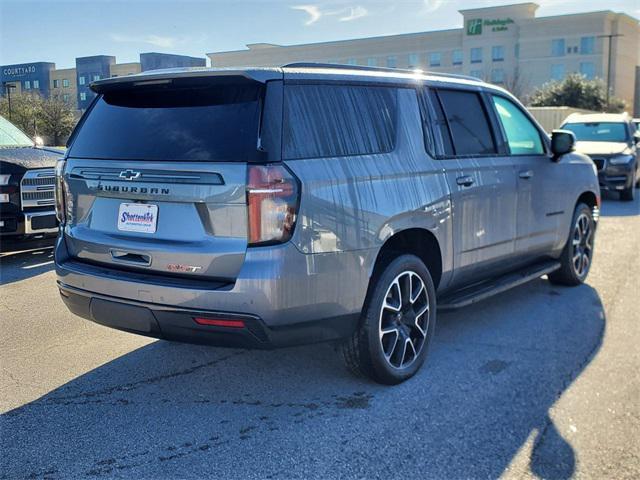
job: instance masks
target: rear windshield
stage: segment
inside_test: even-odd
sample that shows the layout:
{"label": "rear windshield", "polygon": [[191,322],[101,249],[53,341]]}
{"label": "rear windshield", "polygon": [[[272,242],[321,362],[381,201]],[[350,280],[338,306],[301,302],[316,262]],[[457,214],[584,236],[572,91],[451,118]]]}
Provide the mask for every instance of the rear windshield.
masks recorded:
{"label": "rear windshield", "polygon": [[257,156],[257,142],[260,108],[261,87],[252,85],[232,86],[225,86],[172,89],[144,87],[133,90],[107,92],[100,96],[86,118],[71,146],[69,155],[81,158],[111,159],[195,161],[248,161]]}
{"label": "rear windshield", "polygon": [[578,141],[613,142],[627,142],[627,129],[625,123],[601,122],[590,122],[588,123],[573,123],[565,124],[563,128],[572,131]]}

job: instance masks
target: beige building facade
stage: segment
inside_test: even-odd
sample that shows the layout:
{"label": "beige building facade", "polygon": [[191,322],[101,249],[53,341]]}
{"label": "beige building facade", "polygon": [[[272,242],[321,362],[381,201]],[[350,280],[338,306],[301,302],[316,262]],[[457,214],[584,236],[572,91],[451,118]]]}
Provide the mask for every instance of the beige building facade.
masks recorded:
{"label": "beige building facade", "polygon": [[575,71],[589,78],[599,78],[609,83],[612,94],[625,100],[628,110],[640,115],[640,98],[638,74],[640,62],[640,26],[638,20],[628,15],[607,10],[603,11],[544,17],[536,17],[538,5],[534,3],[522,3],[512,5],[460,10],[463,28],[320,43],[284,46],[264,43],[247,45],[245,50],[208,53],[212,67],[276,66],[294,62],[321,62],[397,68],[411,68],[475,76],[506,87],[522,97],[548,81],[561,79]]}

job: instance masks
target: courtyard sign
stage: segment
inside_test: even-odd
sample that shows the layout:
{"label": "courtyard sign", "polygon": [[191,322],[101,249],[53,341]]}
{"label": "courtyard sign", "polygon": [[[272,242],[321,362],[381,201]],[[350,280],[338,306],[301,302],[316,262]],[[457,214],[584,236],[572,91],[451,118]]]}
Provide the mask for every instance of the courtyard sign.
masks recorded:
{"label": "courtyard sign", "polygon": [[466,30],[467,35],[481,35],[483,31],[483,27],[490,28],[492,32],[499,32],[508,30],[508,25],[513,24],[514,20],[510,18],[504,19],[471,19],[467,21]]}
{"label": "courtyard sign", "polygon": [[4,68],[2,72],[4,76],[20,76],[28,74],[32,74],[36,72],[36,66],[32,65],[25,66],[21,66],[9,67]]}

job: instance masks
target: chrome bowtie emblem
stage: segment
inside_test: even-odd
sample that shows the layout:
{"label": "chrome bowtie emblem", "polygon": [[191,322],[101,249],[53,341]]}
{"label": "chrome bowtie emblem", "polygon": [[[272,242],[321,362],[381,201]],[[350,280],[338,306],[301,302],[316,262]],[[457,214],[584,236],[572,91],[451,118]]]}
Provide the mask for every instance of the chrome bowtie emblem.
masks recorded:
{"label": "chrome bowtie emblem", "polygon": [[130,169],[126,169],[128,170],[121,171],[119,175],[120,178],[128,180],[138,179],[141,175],[141,173]]}

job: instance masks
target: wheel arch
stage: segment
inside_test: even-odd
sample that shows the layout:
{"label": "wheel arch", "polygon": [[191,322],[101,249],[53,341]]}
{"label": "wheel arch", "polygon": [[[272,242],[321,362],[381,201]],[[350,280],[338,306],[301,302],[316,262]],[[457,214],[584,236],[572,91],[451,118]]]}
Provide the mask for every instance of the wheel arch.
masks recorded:
{"label": "wheel arch", "polygon": [[423,228],[410,228],[399,231],[387,238],[379,250],[373,265],[369,282],[369,289],[375,279],[393,259],[402,254],[412,254],[420,258],[427,267],[434,283],[435,288],[437,289],[441,280],[443,267],[443,260],[442,253],[437,237],[430,231]]}
{"label": "wheel arch", "polygon": [[599,194],[597,194],[592,191],[585,191],[579,195],[577,200],[574,206],[574,211],[578,204],[583,203],[589,206],[592,211],[594,217],[594,221],[598,220],[600,204],[601,203]]}

